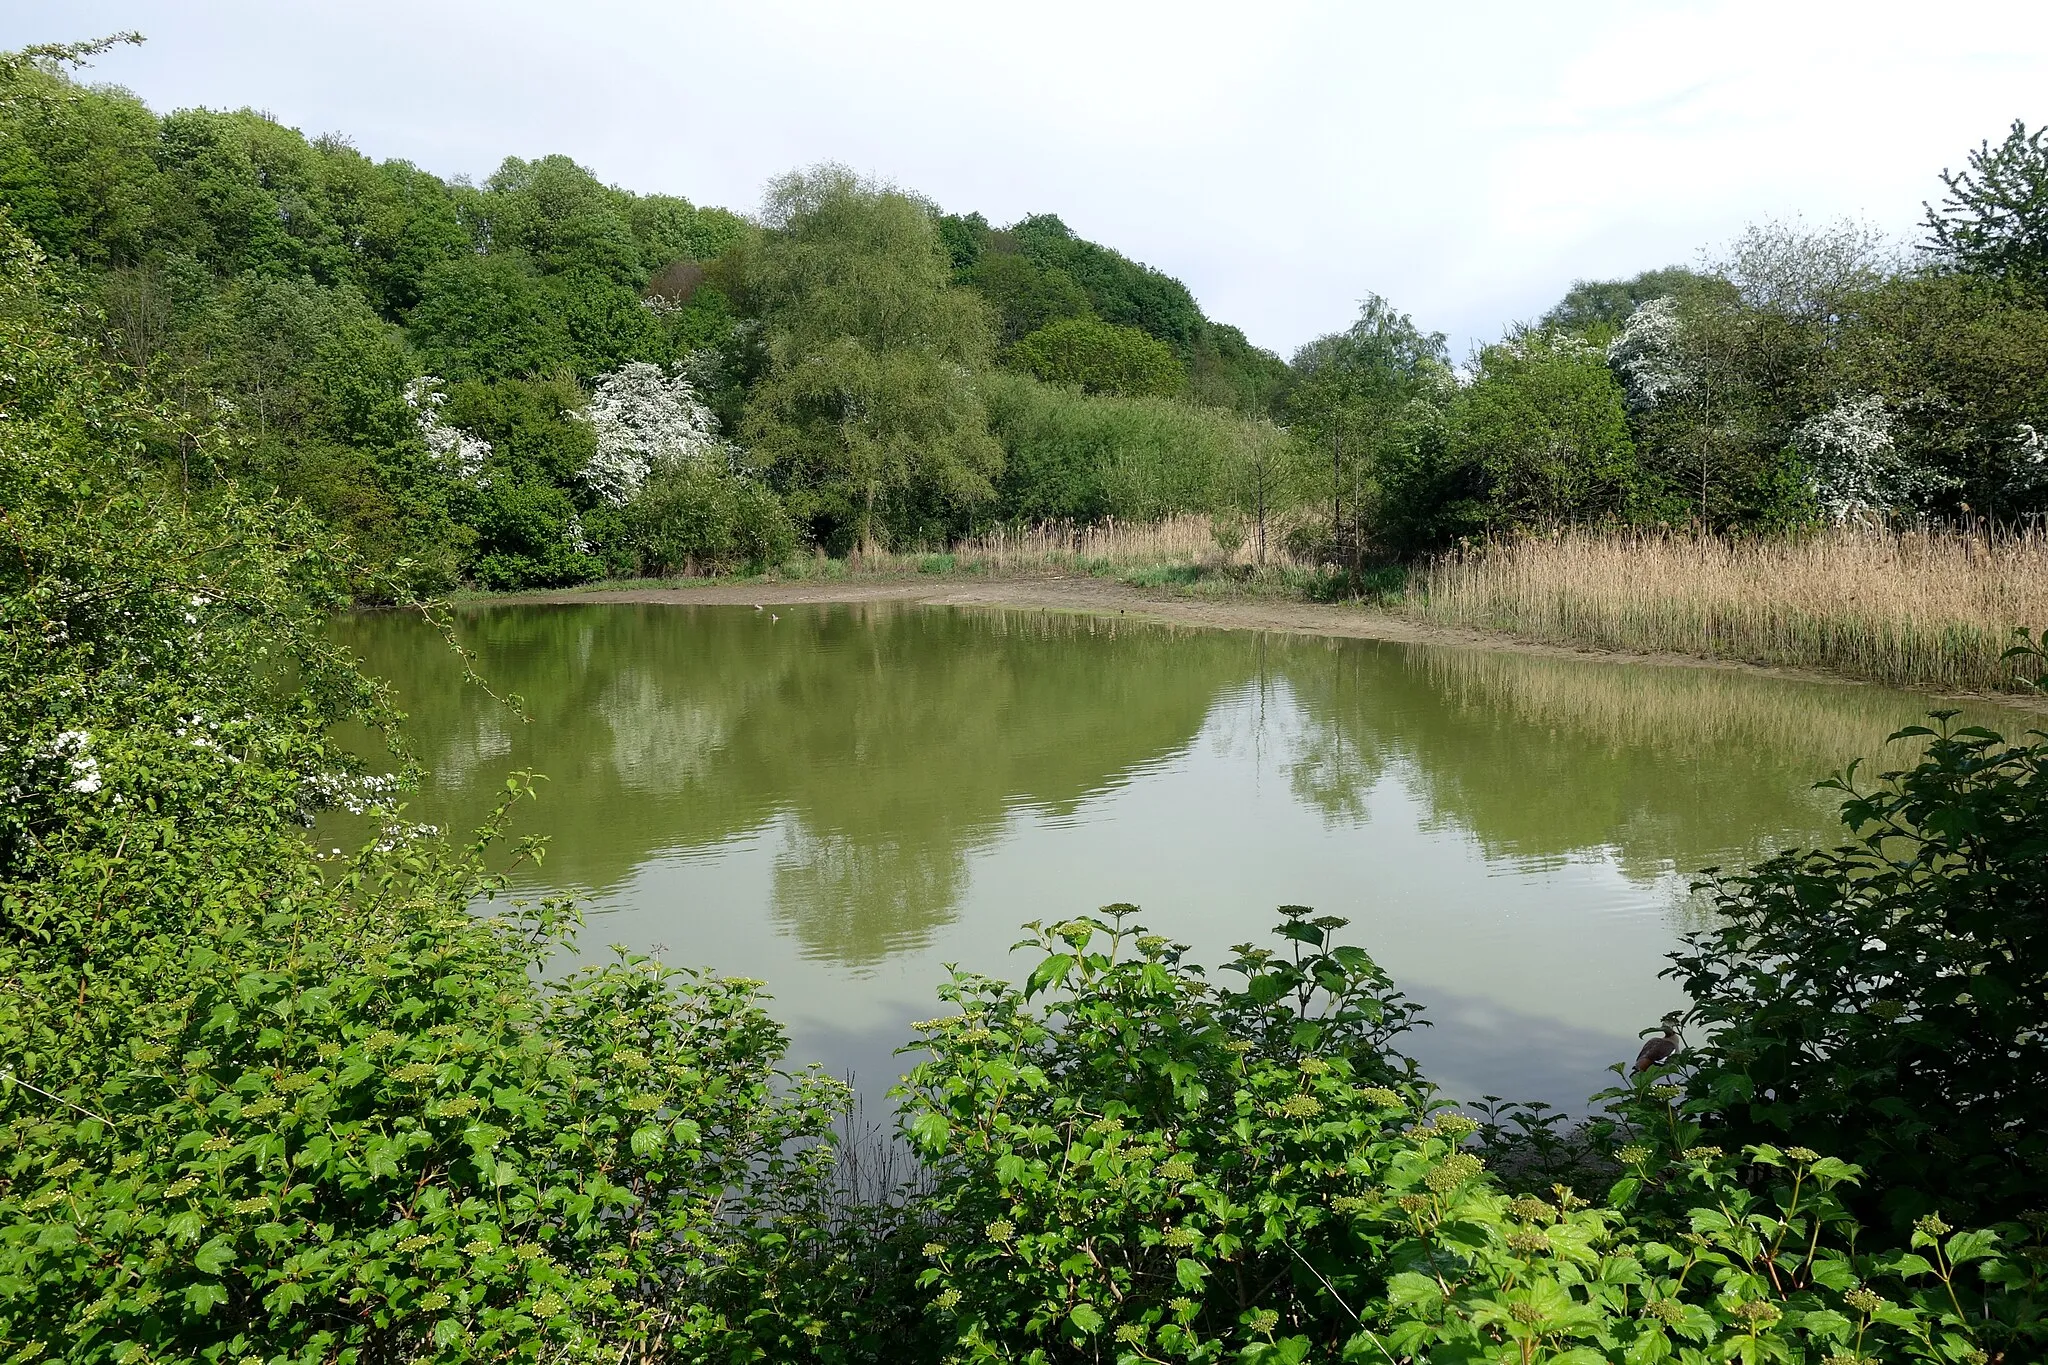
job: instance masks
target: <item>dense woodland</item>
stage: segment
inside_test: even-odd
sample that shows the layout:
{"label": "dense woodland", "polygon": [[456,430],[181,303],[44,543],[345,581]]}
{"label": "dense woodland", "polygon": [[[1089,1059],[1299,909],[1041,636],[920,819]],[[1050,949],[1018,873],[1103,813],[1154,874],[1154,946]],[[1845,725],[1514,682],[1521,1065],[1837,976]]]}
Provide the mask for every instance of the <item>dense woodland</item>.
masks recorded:
{"label": "dense woodland", "polygon": [[[2040,250],[2041,137],[2019,131],[1954,180],[1940,262],[1866,277],[1809,310],[1736,270],[1587,288],[1456,375],[1433,339],[1381,303],[1283,368],[1204,320],[1176,287],[1037,219],[1001,234],[828,170],[777,181],[758,221],[608,191],[565,162],[511,163],[481,190],[308,143],[255,115],[153,114],[52,69],[71,50],[5,63],[0,326],[0,1362],[1090,1362],[2013,1365],[2048,1353],[2048,745],[1935,722],[1909,766],[1840,780],[1844,842],[1707,880],[1713,915],[1671,964],[1690,1000],[1670,1055],[1618,1080],[1570,1133],[1539,1108],[1458,1105],[1400,1051],[1421,1014],[1333,916],[1281,906],[1276,936],[1205,973],[1121,906],[1028,927],[1041,958],[1022,986],[959,973],[912,1044],[896,1149],[846,1139],[847,1088],[788,1062],[761,986],[633,957],[569,975],[547,970],[578,928],[573,905],[505,905],[506,869],[546,851],[511,832],[524,778],[480,831],[445,834],[407,820],[402,719],[329,628],[352,597],[446,581],[545,582],[647,562],[771,559],[811,536],[849,545],[934,535],[1023,498],[1157,498],[1331,469],[1296,505],[1342,497],[1320,534],[1430,537],[1557,516],[1689,516],[1750,527],[1893,506],[2024,514]],[[379,834],[355,852],[317,850],[305,821],[337,804],[374,818]],[[1853,257],[1767,233],[1752,244],[1781,280]],[[1216,484],[1170,484],[1186,447],[1157,431],[1215,432]],[[1605,452],[1602,478],[1564,497],[1542,476],[1561,450]],[[1885,444],[1797,435],[1852,400]],[[389,737],[394,780],[338,740],[349,726]],[[1902,483],[1829,484],[1828,449]]]}
{"label": "dense woodland", "polygon": [[[1577,285],[1553,310],[1456,365],[1443,341],[1381,298],[1285,363],[1204,314],[1184,285],[1037,214],[1004,228],[826,166],[774,180],[754,216],[606,186],[566,157],[509,158],[480,185],[361,155],[339,135],[310,139],[254,110],[153,112],[131,95],[68,75],[91,52],[57,49],[10,59],[0,79],[0,205],[99,314],[100,345],[165,411],[144,455],[189,479],[236,480],[302,501],[381,572],[417,587],[553,585],[607,576],[772,565],[799,552],[932,547],[1001,522],[1137,520],[1188,510],[1270,525],[1299,561],[1362,564],[1533,527],[1667,525],[1760,531],[1895,516],[2022,521],[2048,506],[2048,145],[2020,124],[1939,182],[1920,245],[1899,251],[1859,226],[1761,226],[1703,265]],[[222,452],[193,463],[197,428],[219,429]]]}

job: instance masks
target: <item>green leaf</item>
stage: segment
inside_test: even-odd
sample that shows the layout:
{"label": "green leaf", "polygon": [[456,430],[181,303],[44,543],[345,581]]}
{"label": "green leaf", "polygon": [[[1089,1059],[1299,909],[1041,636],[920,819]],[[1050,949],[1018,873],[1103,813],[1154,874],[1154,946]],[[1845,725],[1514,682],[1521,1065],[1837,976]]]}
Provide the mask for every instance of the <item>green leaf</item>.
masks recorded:
{"label": "green leaf", "polygon": [[1188,1258],[1181,1258],[1176,1261],[1175,1268],[1176,1279],[1181,1288],[1191,1293],[1199,1291],[1210,1272],[1208,1268],[1199,1262]]}
{"label": "green leaf", "polygon": [[1443,1299],[1441,1289],[1433,1279],[1416,1272],[1406,1271],[1395,1274],[1388,1282],[1387,1297],[1389,1305],[1396,1308],[1412,1308],[1439,1305]]}
{"label": "green leaf", "polygon": [[1044,959],[1032,972],[1028,978],[1024,993],[1025,998],[1029,999],[1050,986],[1063,983],[1075,964],[1075,958],[1069,954],[1053,954]]}
{"label": "green leaf", "polygon": [[201,1273],[217,1276],[234,1260],[235,1252],[232,1240],[224,1235],[218,1235],[204,1244],[195,1254],[194,1264]]}
{"label": "green leaf", "polygon": [[1627,1345],[1623,1355],[1625,1365],[1657,1365],[1673,1356],[1672,1342],[1662,1328],[1653,1325],[1647,1328]]}
{"label": "green leaf", "polygon": [[1075,1305],[1068,1315],[1073,1326],[1083,1335],[1093,1335],[1103,1327],[1105,1321],[1101,1313],[1090,1304],[1084,1302]]}
{"label": "green leaf", "polygon": [[1853,1323],[1844,1315],[1832,1309],[1817,1309],[1798,1315],[1794,1325],[1807,1332],[1832,1341],[1845,1340],[1853,1329]]}
{"label": "green leaf", "polygon": [[630,1136],[629,1145],[633,1154],[643,1158],[651,1157],[661,1151],[666,1141],[666,1133],[660,1125],[648,1124],[637,1127]]}
{"label": "green leaf", "polygon": [[925,1112],[912,1121],[908,1129],[911,1139],[929,1152],[939,1152],[944,1150],[950,1137],[950,1124],[944,1116],[933,1112]]}
{"label": "green leaf", "polygon": [[1833,1256],[1824,1256],[1815,1260],[1810,1269],[1810,1276],[1814,1283],[1840,1293],[1845,1293],[1856,1286],[1857,1280],[1853,1267],[1845,1257]]}
{"label": "green leaf", "polygon": [[1957,1265],[1997,1255],[1998,1233],[1983,1228],[1960,1231],[1948,1240],[1945,1250],[1951,1264]]}
{"label": "green leaf", "polygon": [[1826,1183],[1845,1182],[1854,1183],[1861,1174],[1861,1168],[1834,1157],[1822,1157],[1811,1164],[1809,1172]]}

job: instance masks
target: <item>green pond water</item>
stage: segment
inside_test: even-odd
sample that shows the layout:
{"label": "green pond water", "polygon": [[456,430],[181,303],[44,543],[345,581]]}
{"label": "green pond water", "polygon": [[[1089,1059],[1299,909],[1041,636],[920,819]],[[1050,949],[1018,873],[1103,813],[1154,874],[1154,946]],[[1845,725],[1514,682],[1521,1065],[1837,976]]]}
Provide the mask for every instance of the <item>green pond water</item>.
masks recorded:
{"label": "green pond water", "polygon": [[[1937,703],[1910,694],[1687,668],[1176,627],[1053,613],[852,605],[793,608],[573,605],[481,609],[463,617],[462,637],[495,689],[522,698],[527,720],[463,681],[459,663],[432,630],[405,616],[360,615],[342,627],[370,670],[393,681],[415,751],[431,772],[408,814],[459,831],[480,823],[514,770],[548,776],[519,829],[550,836],[548,858],[519,894],[578,893],[590,914],[579,955],[595,961],[613,944],[768,982],[797,1060],[818,1060],[878,1098],[903,1067],[909,1021],[941,1012],[933,990],[950,964],[1020,978],[1032,960],[1009,952],[1023,920],[1064,918],[1122,900],[1211,963],[1232,943],[1269,940],[1275,905],[1294,902],[1351,918],[1345,937],[1368,948],[1435,1021],[1409,1047],[1448,1091],[1580,1103],[1680,995],[1658,975],[1679,934],[1705,922],[1688,875],[1705,865],[1739,866],[1787,844],[1835,840],[1834,800],[1811,785]],[[2009,711],[1988,721],[2025,729]]]}

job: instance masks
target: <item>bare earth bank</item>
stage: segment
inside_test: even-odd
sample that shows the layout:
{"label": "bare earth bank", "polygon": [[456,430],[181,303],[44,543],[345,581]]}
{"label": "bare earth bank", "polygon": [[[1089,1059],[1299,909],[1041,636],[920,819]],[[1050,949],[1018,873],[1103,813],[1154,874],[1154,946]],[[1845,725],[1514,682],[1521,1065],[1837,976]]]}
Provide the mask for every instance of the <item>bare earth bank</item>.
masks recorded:
{"label": "bare earth bank", "polygon": [[[1579,657],[1658,666],[1706,668],[1835,683],[1857,682],[1834,674],[1666,653],[1625,653],[1582,650],[1518,638],[1510,634],[1436,625],[1370,607],[1254,597],[1216,599],[1163,594],[1100,578],[1039,576],[963,581],[957,578],[804,580],[784,582],[757,580],[707,580],[700,586],[629,586],[492,595],[463,605],[616,603],[778,606],[827,603],[882,603],[1052,611],[1112,616],[1202,628],[1248,630],[1502,650],[1555,657]],[[2022,694],[1934,694],[1999,703],[2030,711],[2042,711],[2048,699]]]}

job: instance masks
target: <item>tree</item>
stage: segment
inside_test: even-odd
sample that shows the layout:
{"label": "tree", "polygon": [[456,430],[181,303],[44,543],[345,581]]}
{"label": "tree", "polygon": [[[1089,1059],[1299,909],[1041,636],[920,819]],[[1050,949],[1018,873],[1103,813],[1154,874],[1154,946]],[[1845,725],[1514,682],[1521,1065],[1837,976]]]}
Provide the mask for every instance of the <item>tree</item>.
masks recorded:
{"label": "tree", "polygon": [[982,295],[997,313],[999,342],[1008,345],[1054,322],[1090,315],[1089,297],[1063,269],[1042,266],[1015,251],[987,250],[961,274],[961,280]]}
{"label": "tree", "polygon": [[1956,268],[1991,279],[2021,292],[2039,296],[2048,292],[2048,124],[2029,133],[2024,122],[2016,119],[2003,142],[1994,149],[1987,141],[1971,154],[1965,171],[1941,173],[1947,191],[1940,209],[1926,204],[1927,249]]}
{"label": "tree", "polygon": [[1008,352],[1008,363],[1048,382],[1073,384],[1088,392],[1126,396],[1168,396],[1184,388],[1188,374],[1171,347],[1136,328],[1112,325],[1092,316],[1070,318],[1045,326],[1020,339]]}
{"label": "tree", "polygon": [[1139,328],[1174,347],[1183,358],[1190,356],[1207,323],[1193,296],[1180,281],[1097,244],[1078,237],[1055,215],[1045,214],[1024,218],[1009,230],[1022,253],[1044,268],[1064,270],[1084,291],[1094,312],[1109,322]]}
{"label": "tree", "polygon": [[15,224],[49,252],[100,265],[138,260],[151,224],[151,194],[155,177],[156,121],[140,101],[122,91],[81,88],[61,74],[65,66],[81,64],[120,42],[140,42],[139,35],[129,34],[92,43],[42,47],[0,56],[0,196]]}
{"label": "tree", "polygon": [[1701,283],[1704,277],[1686,267],[1672,266],[1643,272],[1629,279],[1606,281],[1576,280],[1563,299],[1543,316],[1540,326],[1556,330],[1607,337],[1618,331],[1636,309],[1652,299],[1682,294]]}
{"label": "tree", "polygon": [[[1325,455],[1333,543],[1356,562],[1362,555],[1371,502],[1375,502],[1381,472],[1402,460],[1409,404],[1439,392],[1449,377],[1444,335],[1424,332],[1383,298],[1373,294],[1361,303],[1359,318],[1348,330],[1321,338],[1299,349],[1292,364],[1297,378],[1288,403],[1297,430]],[[1347,504],[1352,511],[1349,524],[1343,518]]]}
{"label": "tree", "polygon": [[742,433],[789,494],[799,515],[868,549],[878,545],[893,502],[907,514],[920,496],[968,506],[990,497],[1001,450],[990,435],[974,375],[989,365],[994,342],[987,307],[971,292],[957,288],[929,206],[899,191],[862,180],[842,167],[824,166],[782,177],[771,184],[762,215],[770,230],[750,259],[749,284],[764,330],[769,367],[748,403]]}
{"label": "tree", "polygon": [[1481,351],[1473,381],[1458,394],[1450,413],[1452,456],[1484,472],[1486,524],[1494,530],[1626,519],[1640,495],[1641,477],[1627,425],[1623,393],[1601,350],[1576,337],[1541,331],[1521,331]]}
{"label": "tree", "polygon": [[1252,345],[1242,331],[1234,326],[1210,322],[1197,345],[1192,359],[1188,395],[1192,400],[1249,415],[1277,417],[1284,408],[1284,400],[1293,376],[1285,361],[1272,352]]}
{"label": "tree", "polygon": [[547,290],[518,255],[470,255],[438,264],[427,272],[420,287],[420,302],[407,316],[408,330],[430,369],[451,379],[524,377],[546,373],[569,361],[567,339],[563,337]]}
{"label": "tree", "polygon": [[1287,433],[1266,421],[1246,421],[1229,446],[1215,475],[1213,511],[1228,517],[1242,518],[1252,525],[1254,562],[1263,568],[1267,558],[1270,525],[1275,516],[1284,515],[1296,506],[1302,473],[1299,444],[1290,440]]}
{"label": "tree", "polygon": [[1609,346],[1609,359],[1627,395],[1633,431],[1646,468],[1667,486],[1666,517],[1689,517],[1701,526],[1782,525],[1810,520],[1817,510],[1798,446],[1803,425],[1851,398],[1863,387],[1847,366],[1848,350],[1872,293],[1895,271],[1896,263],[1882,238],[1864,225],[1845,221],[1817,229],[1779,222],[1754,226],[1684,292],[1651,300],[1636,310]]}
{"label": "tree", "polygon": [[2048,431],[2048,307],[1979,276],[1954,272],[1908,274],[1887,281],[1859,301],[1852,326],[1844,334],[1839,362],[1845,394],[1881,398],[1894,451],[1889,483],[1903,484],[1914,506],[1948,514],[2014,519],[2039,511],[2048,497],[2030,433]]}

